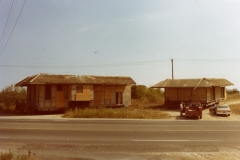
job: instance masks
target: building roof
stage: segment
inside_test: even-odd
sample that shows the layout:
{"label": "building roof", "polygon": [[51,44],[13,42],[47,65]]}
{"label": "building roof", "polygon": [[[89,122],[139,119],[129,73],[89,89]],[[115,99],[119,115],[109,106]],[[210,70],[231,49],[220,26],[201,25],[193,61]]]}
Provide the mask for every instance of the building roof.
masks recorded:
{"label": "building roof", "polygon": [[131,77],[127,77],[109,76],[85,76],[67,75],[62,75],[44,74],[40,74],[36,75],[30,76],[17,83],[16,86],[26,86],[30,84],[100,84],[111,85],[115,84],[122,85],[132,84],[136,84],[136,83]]}
{"label": "building roof", "polygon": [[225,79],[221,78],[199,78],[197,79],[167,79],[158,83],[151,87],[154,88],[187,88],[204,87],[221,86],[229,86],[234,84]]}

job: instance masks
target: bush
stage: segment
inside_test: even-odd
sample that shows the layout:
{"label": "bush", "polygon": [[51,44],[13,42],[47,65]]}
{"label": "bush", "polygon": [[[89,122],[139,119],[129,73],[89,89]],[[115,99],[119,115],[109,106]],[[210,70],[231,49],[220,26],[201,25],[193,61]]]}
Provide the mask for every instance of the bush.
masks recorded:
{"label": "bush", "polygon": [[0,92],[0,109],[3,110],[14,110],[15,108],[15,104],[17,100],[21,100],[26,101],[27,96],[27,92],[25,88],[15,87],[17,86],[11,85],[6,87]]}
{"label": "bush", "polygon": [[227,93],[230,94],[234,94],[239,93],[238,89],[234,88],[232,89],[227,89]]}
{"label": "bush", "polygon": [[145,94],[147,89],[147,87],[143,85],[133,85],[131,88],[131,97],[135,99],[138,99],[143,100],[145,98]]}
{"label": "bush", "polygon": [[131,95],[133,99],[138,99],[144,101],[142,100],[146,99],[153,103],[162,103],[164,100],[164,93],[161,89],[157,88],[158,89],[152,88],[147,88],[146,86],[142,85],[133,85],[131,89]]}

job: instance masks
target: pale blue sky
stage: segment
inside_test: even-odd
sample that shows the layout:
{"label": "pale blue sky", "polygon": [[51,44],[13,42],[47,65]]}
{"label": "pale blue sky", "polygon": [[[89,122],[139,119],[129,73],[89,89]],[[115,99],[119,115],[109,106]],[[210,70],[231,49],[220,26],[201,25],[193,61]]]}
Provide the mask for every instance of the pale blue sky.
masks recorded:
{"label": "pale blue sky", "polygon": [[19,0],[13,3],[13,15],[10,22],[6,27],[4,36],[3,33],[12,2],[11,0],[0,0],[0,34],[3,38],[0,43],[0,89],[20,81],[26,77],[40,73],[86,75],[121,76],[131,76],[139,84],[150,86],[171,77],[171,57],[174,61],[174,78],[225,78],[235,84],[231,87],[240,89],[240,75],[239,71],[240,65],[240,0],[234,0],[114,0],[27,0],[17,23],[7,44],[7,41],[25,0]]}

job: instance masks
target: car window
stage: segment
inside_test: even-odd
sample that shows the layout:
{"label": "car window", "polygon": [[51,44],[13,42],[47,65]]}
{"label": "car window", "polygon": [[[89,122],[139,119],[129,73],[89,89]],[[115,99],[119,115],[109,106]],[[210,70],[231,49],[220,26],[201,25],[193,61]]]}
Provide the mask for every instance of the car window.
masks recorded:
{"label": "car window", "polygon": [[227,106],[218,106],[218,108],[230,108]]}

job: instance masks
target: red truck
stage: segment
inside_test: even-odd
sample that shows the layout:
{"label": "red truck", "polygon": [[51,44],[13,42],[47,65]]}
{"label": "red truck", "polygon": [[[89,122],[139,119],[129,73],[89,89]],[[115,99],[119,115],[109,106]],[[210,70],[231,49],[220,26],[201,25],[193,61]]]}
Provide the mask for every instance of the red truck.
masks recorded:
{"label": "red truck", "polygon": [[187,102],[185,105],[183,102],[181,106],[180,104],[180,116],[183,116],[184,113],[186,118],[194,116],[196,117],[196,116],[200,118],[201,120],[202,118],[202,106],[200,102]]}

